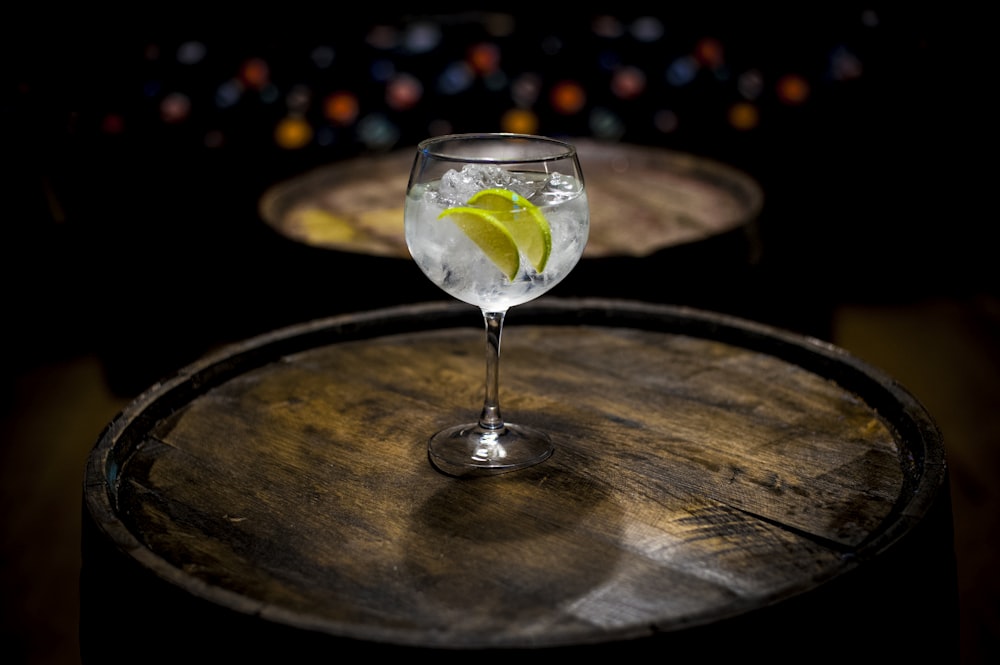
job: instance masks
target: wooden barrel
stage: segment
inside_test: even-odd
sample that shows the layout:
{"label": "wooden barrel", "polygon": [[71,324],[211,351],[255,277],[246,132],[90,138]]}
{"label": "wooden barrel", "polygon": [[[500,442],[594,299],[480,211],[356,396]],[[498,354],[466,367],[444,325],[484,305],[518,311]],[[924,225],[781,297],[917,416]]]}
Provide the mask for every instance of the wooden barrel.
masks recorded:
{"label": "wooden barrel", "polygon": [[506,418],[546,428],[557,448],[550,460],[526,470],[491,477],[453,478],[434,471],[426,456],[426,438],[443,425],[479,415],[484,379],[484,334],[479,311],[461,303],[424,303],[319,319],[222,348],[141,394],[108,425],[91,452],[85,472],[81,640],[84,662],[172,662],[188,657],[293,661],[308,657],[432,655],[438,661],[521,658],[549,662],[552,657],[762,658],[789,663],[836,653],[838,659],[957,660],[957,603],[946,461],[939,431],[921,404],[891,378],[830,344],[749,321],[691,308],[624,301],[546,298],[510,310],[503,340],[501,399]]}
{"label": "wooden barrel", "polygon": [[[572,140],[578,150],[587,185],[591,212],[591,233],[581,263],[559,287],[562,297],[625,297],[650,301],[711,305],[732,294],[739,281],[735,277],[756,262],[761,251],[756,224],[764,203],[764,192],[752,176],[735,167],[701,156],[666,149],[581,138]],[[275,232],[307,247],[324,249],[344,258],[324,260],[330,266],[349,263],[357,256],[380,258],[384,270],[388,259],[402,259],[406,264],[399,269],[409,270],[411,260],[405,242],[403,223],[404,194],[416,147],[329,164],[272,186],[262,196],[259,205],[260,216]]]}

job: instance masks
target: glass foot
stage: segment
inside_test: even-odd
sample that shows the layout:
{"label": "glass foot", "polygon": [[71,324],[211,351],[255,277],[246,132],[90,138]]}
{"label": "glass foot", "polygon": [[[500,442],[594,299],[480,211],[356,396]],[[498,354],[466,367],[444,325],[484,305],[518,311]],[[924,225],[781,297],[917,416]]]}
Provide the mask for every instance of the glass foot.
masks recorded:
{"label": "glass foot", "polygon": [[445,429],[432,436],[428,445],[428,456],[433,466],[445,474],[455,476],[494,475],[532,466],[550,457],[554,448],[547,434],[535,429],[508,423],[502,428],[496,430],[484,428],[477,423],[471,423]]}

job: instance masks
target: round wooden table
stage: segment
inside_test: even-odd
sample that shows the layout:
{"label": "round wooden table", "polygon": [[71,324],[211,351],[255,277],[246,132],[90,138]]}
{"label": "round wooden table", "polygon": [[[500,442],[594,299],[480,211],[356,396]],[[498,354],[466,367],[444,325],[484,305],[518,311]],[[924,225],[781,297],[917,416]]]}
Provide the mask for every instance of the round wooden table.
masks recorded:
{"label": "round wooden table", "polygon": [[341,653],[404,656],[432,654],[435,660],[592,655],[623,657],[762,657],[784,662],[835,649],[853,658],[954,658],[957,628],[947,467],[939,432],[925,409],[894,380],[831,345],[752,322],[688,308],[623,301],[545,298],[510,310],[502,344],[501,401],[505,417],[548,429],[557,448],[550,460],[526,470],[484,478],[454,478],[435,471],[426,458],[426,437],[443,425],[479,414],[484,378],[484,335],[479,311],[462,303],[425,303],[315,320],[226,347],[146,390],[109,424],[89,456],[84,485],[85,526],[81,634],[85,662],[157,662],[189,657],[294,659]]}
{"label": "round wooden table", "polygon": [[[591,235],[583,258],[644,257],[663,249],[740,231],[756,219],[763,205],[763,191],[753,178],[739,169],[704,157],[662,149],[588,139],[573,139],[584,171],[591,210]],[[306,245],[375,256],[409,259],[403,231],[403,207],[409,173],[416,147],[337,162],[272,186],[262,197],[259,206],[262,219],[281,234]]]}
{"label": "round wooden table", "polygon": [[[748,271],[759,262],[762,251],[757,225],[764,203],[764,191],[752,176],[730,165],[700,156],[665,149],[590,139],[574,139],[584,171],[591,210],[591,235],[581,261],[557,289],[560,297],[605,297],[688,304],[731,312],[732,300],[744,300],[741,295]],[[387,305],[427,300],[424,282],[405,277],[415,273],[404,239],[403,211],[406,186],[416,147],[332,163],[274,185],[259,200],[260,217],[279,235],[321,255],[308,257],[331,285],[356,277],[359,271],[376,274],[364,266],[375,265],[390,293],[417,294]],[[361,302],[347,311],[368,307]]]}

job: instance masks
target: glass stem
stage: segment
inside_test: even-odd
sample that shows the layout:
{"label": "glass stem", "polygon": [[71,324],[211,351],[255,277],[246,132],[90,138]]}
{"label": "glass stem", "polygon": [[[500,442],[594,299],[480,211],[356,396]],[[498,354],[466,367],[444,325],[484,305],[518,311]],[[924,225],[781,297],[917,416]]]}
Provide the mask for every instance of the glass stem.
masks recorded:
{"label": "glass stem", "polygon": [[483,311],[486,334],[486,376],[484,406],[479,419],[479,423],[482,428],[490,430],[501,430],[505,425],[500,411],[499,400],[499,365],[501,336],[505,312],[491,312]]}

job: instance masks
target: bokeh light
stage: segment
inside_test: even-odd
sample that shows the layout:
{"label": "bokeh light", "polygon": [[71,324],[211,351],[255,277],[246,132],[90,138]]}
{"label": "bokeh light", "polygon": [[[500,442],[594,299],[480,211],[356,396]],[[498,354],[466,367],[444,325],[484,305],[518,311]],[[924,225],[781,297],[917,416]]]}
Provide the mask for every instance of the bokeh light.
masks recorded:
{"label": "bokeh light", "polygon": [[863,65],[861,59],[843,45],[833,50],[830,59],[830,75],[833,80],[840,81],[847,81],[860,78],[863,72]]}
{"label": "bokeh light", "polygon": [[217,88],[215,96],[215,103],[218,108],[229,108],[237,105],[242,96],[244,88],[237,79],[228,79]]}
{"label": "bokeh light", "polygon": [[653,118],[653,125],[656,130],[664,134],[669,134],[677,130],[679,123],[678,115],[673,110],[664,109],[656,112]]}
{"label": "bokeh light", "polygon": [[753,129],[759,124],[759,113],[756,107],[750,102],[743,101],[735,104],[729,109],[728,118],[730,125],[737,130],[746,131]]}
{"label": "bokeh light", "polygon": [[290,88],[286,97],[286,105],[289,110],[296,113],[303,114],[307,112],[311,103],[312,95],[311,89],[307,86],[299,84]]}
{"label": "bokeh light", "polygon": [[661,39],[664,33],[664,27],[662,22],[659,18],[652,16],[644,16],[638,18],[632,22],[629,30],[633,37],[640,42],[651,43]]}
{"label": "bokeh light", "polygon": [[191,110],[191,100],[187,95],[178,92],[174,92],[165,96],[160,104],[160,112],[162,120],[168,124],[175,124],[183,122],[189,117]]}
{"label": "bokeh light", "polygon": [[622,21],[617,17],[610,15],[599,15],[591,22],[591,30],[595,36],[607,39],[615,39],[621,37],[625,32],[625,27]]}
{"label": "bokeh light", "polygon": [[470,47],[467,58],[469,65],[473,72],[480,76],[486,76],[494,73],[499,69],[500,57],[500,50],[495,43],[479,43]]}
{"label": "bokeh light", "polygon": [[423,95],[423,86],[417,77],[407,74],[398,74],[388,81],[385,98],[387,105],[392,109],[398,111],[404,111],[412,108],[419,102]]}
{"label": "bokeh light", "polygon": [[788,74],[779,78],[776,85],[776,93],[780,101],[788,105],[800,105],[806,102],[810,94],[810,86],[808,81],[801,76],[794,74]]}
{"label": "bokeh light", "polygon": [[102,133],[109,135],[115,135],[122,134],[125,129],[125,121],[123,116],[118,113],[108,113],[103,119],[101,126]]}
{"label": "bokeh light", "polygon": [[755,100],[760,97],[764,88],[764,82],[762,73],[757,69],[751,69],[744,72],[738,77],[737,84],[737,89],[741,96],[749,100]]}
{"label": "bokeh light", "polygon": [[[168,43],[150,39],[138,53],[138,99],[104,112],[100,133],[126,137],[148,122],[131,118],[147,107],[164,127],[190,127],[192,144],[218,148],[260,143],[262,136],[284,150],[312,145],[332,148],[358,146],[383,148],[394,140],[413,142],[429,132],[467,126],[473,114],[486,121],[469,129],[552,133],[585,132],[615,140],[639,135],[707,140],[720,130],[761,131],[761,118],[778,106],[810,105],[819,90],[849,85],[867,75],[870,65],[861,54],[869,53],[885,22],[872,10],[854,15],[852,24],[823,42],[810,43],[794,30],[778,31],[776,39],[761,43],[735,31],[695,29],[652,15],[623,16],[603,12],[574,25],[548,26],[515,13],[471,11],[455,15],[402,17],[340,32],[303,34],[300,44],[279,48],[281,40],[247,38],[232,42],[195,37]],[[184,139],[175,129],[170,141]]]}
{"label": "bokeh light", "polygon": [[542,85],[542,79],[537,73],[525,73],[516,77],[511,85],[511,97],[516,104],[522,107],[531,107],[536,103],[541,93]]}
{"label": "bokeh light", "polygon": [[215,149],[223,148],[225,145],[225,137],[223,132],[217,129],[206,132],[203,143],[206,148]]}
{"label": "bokeh light", "polygon": [[405,29],[402,40],[404,49],[408,52],[414,54],[420,54],[432,51],[439,45],[442,39],[441,27],[433,21],[419,20]]}
{"label": "bokeh light", "polygon": [[328,45],[319,45],[312,49],[310,56],[313,62],[318,69],[323,70],[327,69],[331,67],[336,57],[336,52],[334,48]]}
{"label": "bokeh light", "polygon": [[387,51],[395,48],[398,44],[400,39],[398,30],[394,27],[386,24],[378,24],[371,27],[371,29],[367,32],[365,42],[370,46],[378,50]]}
{"label": "bokeh light", "polygon": [[694,56],[696,60],[701,66],[714,70],[721,68],[724,63],[724,51],[722,43],[716,38],[706,37],[699,40],[696,45],[694,51]]}
{"label": "bokeh light", "polygon": [[586,102],[586,93],[582,86],[577,81],[559,81],[552,89],[550,95],[550,99],[553,109],[558,113],[566,115],[571,115],[577,113],[582,110]]}
{"label": "bokeh light", "polygon": [[197,64],[203,60],[207,52],[207,47],[203,43],[196,41],[189,41],[181,44],[177,51],[177,61],[182,64],[189,65]]}
{"label": "bokeh light", "polygon": [[396,74],[397,70],[396,66],[391,60],[384,58],[378,58],[370,64],[369,71],[372,81],[379,83],[386,83]]}
{"label": "bokeh light", "polygon": [[687,54],[672,61],[669,66],[666,73],[666,80],[671,86],[680,87],[687,85],[693,81],[699,69],[698,61],[692,56]]}
{"label": "bokeh light", "polygon": [[516,133],[533,134],[538,132],[539,124],[537,115],[532,111],[525,109],[510,109],[501,117],[501,127],[502,131]]}
{"label": "bokeh light", "polygon": [[447,67],[438,79],[437,84],[438,91],[449,96],[458,94],[464,91],[470,87],[475,77],[473,72],[466,61],[455,61]]}
{"label": "bokeh light", "polygon": [[596,107],[591,113],[588,120],[588,126],[591,134],[597,138],[607,140],[617,140],[621,138],[625,131],[626,127],[622,118],[616,113],[604,107]]}
{"label": "bokeh light", "polygon": [[398,127],[384,115],[380,113],[375,113],[364,117],[358,124],[358,134],[360,139],[367,148],[378,151],[383,151],[395,145],[399,135]]}
{"label": "bokeh light", "polygon": [[614,73],[611,80],[611,90],[614,95],[622,99],[633,99],[641,95],[646,88],[646,76],[644,72],[637,67],[627,66],[618,69]]}
{"label": "bokeh light", "polygon": [[280,120],[275,130],[275,141],[279,147],[292,150],[299,149],[309,144],[313,137],[313,131],[309,123],[299,116],[288,116]]}
{"label": "bokeh light", "polygon": [[356,121],[359,113],[359,103],[355,93],[348,91],[336,91],[327,96],[324,102],[324,114],[327,119],[336,125],[343,126],[348,126]]}
{"label": "bokeh light", "polygon": [[261,90],[268,84],[270,72],[268,65],[262,58],[248,58],[243,64],[240,71],[240,79],[244,86],[250,89]]}

